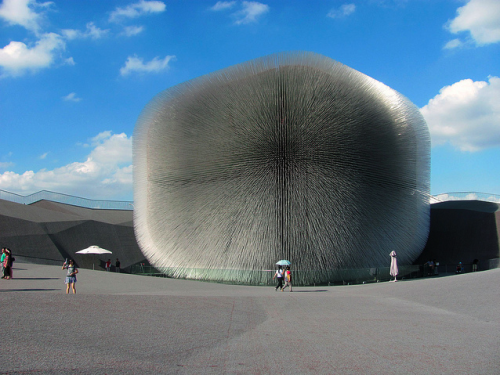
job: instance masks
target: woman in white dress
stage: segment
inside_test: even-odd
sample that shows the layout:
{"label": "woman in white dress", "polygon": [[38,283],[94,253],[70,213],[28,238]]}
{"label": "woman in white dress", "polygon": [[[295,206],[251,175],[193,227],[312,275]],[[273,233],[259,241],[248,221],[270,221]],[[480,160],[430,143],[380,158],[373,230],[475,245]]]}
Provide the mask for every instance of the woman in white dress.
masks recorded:
{"label": "woman in white dress", "polygon": [[390,271],[390,275],[394,277],[394,278],[395,279],[390,281],[395,282],[397,281],[398,270],[397,261],[397,256],[395,251],[392,251],[390,254],[391,260]]}

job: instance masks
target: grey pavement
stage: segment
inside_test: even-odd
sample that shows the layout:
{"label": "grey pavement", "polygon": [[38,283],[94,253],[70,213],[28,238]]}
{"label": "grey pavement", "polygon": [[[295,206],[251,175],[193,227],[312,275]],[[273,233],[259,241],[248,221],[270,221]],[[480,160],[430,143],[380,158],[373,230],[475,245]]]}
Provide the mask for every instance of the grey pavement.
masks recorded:
{"label": "grey pavement", "polygon": [[500,374],[500,269],[446,277],[350,286],[314,287],[294,287],[293,292],[275,292],[273,287],[239,286],[112,273],[82,269],[78,275],[77,295],[65,295],[64,272],[60,267],[15,262],[14,280],[0,280],[0,302],[2,337],[0,348],[0,374],[343,374]]}

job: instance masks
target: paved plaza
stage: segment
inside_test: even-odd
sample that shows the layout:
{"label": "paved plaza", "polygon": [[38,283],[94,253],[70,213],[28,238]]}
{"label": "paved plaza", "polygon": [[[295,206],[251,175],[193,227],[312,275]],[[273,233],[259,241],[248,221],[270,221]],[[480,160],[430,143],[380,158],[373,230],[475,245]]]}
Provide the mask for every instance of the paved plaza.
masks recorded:
{"label": "paved plaza", "polygon": [[3,338],[0,348],[0,374],[329,374],[500,374],[500,269],[453,276],[362,285],[321,287],[294,287],[293,292],[275,292],[273,287],[240,286],[112,273],[82,269],[78,275],[77,295],[65,295],[64,272],[60,267],[15,262],[13,281],[0,280],[0,304]]}

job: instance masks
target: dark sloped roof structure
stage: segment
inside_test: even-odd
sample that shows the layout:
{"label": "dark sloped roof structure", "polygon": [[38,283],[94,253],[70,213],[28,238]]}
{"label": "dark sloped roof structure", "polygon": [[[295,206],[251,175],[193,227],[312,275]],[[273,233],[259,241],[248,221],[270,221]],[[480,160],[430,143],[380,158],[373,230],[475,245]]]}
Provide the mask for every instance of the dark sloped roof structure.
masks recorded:
{"label": "dark sloped roof structure", "polygon": [[26,257],[26,261],[59,264],[67,258],[73,258],[79,267],[92,268],[93,261],[96,260],[96,269],[102,268],[100,261],[105,257],[96,257],[74,254],[78,251],[92,245],[98,245],[113,252],[108,258],[114,259],[119,258],[123,269],[144,259],[135,239],[133,228],[133,214],[131,210],[110,210],[90,209],[42,200],[29,205],[20,204],[0,199],[0,246],[11,248],[16,258]]}
{"label": "dark sloped roof structure", "polygon": [[443,264],[455,264],[459,262],[470,264],[474,259],[478,259],[480,263],[480,269],[484,269],[484,261],[500,257],[500,207],[498,203],[473,200],[458,200],[431,204],[431,220],[430,233],[426,246],[415,262],[422,264],[430,260],[435,260]]}
{"label": "dark sloped roof structure", "polygon": [[323,282],[331,277],[330,271],[349,268],[375,267],[387,264],[390,250],[397,250],[399,262],[409,264],[419,255],[425,245],[429,228],[429,189],[430,141],[428,129],[417,107],[402,95],[381,83],[332,59],[308,51],[275,54],[224,69],[168,89],[153,99],[140,116],[134,134],[134,221],[137,239],[146,257],[157,267],[170,276],[223,281],[258,282],[259,272],[271,268],[278,259],[289,259],[303,282]]}

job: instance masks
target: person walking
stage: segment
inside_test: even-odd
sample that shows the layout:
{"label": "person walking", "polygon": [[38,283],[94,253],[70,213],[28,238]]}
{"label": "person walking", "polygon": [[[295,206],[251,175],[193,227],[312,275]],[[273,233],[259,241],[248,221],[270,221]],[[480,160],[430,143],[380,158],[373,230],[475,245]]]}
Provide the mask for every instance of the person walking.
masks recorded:
{"label": "person walking", "polygon": [[479,260],[477,258],[473,260],[472,265],[472,272],[476,272],[478,269],[478,264]]}
{"label": "person walking", "polygon": [[111,268],[111,261],[112,260],[108,259],[105,264],[105,268],[107,272],[110,272]]}
{"label": "person walking", "polygon": [[283,284],[284,272],[281,265],[278,265],[278,268],[274,276],[273,275],[273,280],[276,278],[278,282],[278,284],[275,288],[275,292],[276,291],[279,289],[281,291],[283,287]]}
{"label": "person walking", "polygon": [[285,284],[282,290],[283,292],[286,288],[286,287],[290,286],[290,292],[292,292],[292,279],[291,275],[290,266],[288,266],[286,267],[285,276]]}
{"label": "person walking", "polygon": [[67,269],[67,272],[65,282],[67,286],[66,289],[66,294],[69,294],[70,286],[74,295],[75,293],[76,295],[76,275],[78,272],[78,270],[75,265],[73,260],[69,260],[69,262],[65,262],[63,265],[62,269]]}

